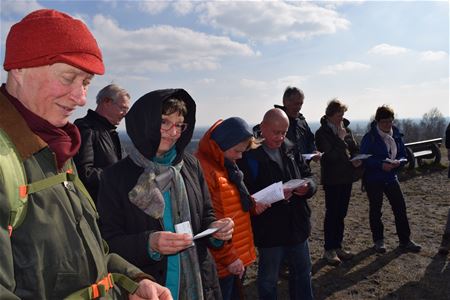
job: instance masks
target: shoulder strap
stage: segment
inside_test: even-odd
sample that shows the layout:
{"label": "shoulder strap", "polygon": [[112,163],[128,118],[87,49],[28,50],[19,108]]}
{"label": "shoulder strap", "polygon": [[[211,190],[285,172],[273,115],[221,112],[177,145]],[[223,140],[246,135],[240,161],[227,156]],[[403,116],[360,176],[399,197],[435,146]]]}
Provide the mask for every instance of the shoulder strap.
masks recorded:
{"label": "shoulder strap", "polygon": [[86,300],[97,299],[102,298],[107,296],[109,291],[113,288],[116,284],[130,294],[134,294],[138,288],[138,283],[132,280],[125,275],[117,273],[108,273],[108,275],[98,282],[91,285],[91,286],[83,288],[71,294],[64,298],[66,300]]}
{"label": "shoulder strap", "polygon": [[26,215],[26,211],[28,202],[28,195],[38,192],[60,183],[66,184],[71,181],[77,188],[88,200],[95,212],[97,210],[91,197],[79,178],[73,173],[71,164],[66,172],[62,173],[30,183],[27,181],[25,169],[15,146],[11,141],[6,133],[0,127],[0,181],[3,183],[5,196],[8,200],[10,208],[9,229],[10,236],[15,228],[21,225]]}
{"label": "shoulder strap", "polygon": [[89,193],[77,175],[73,174],[73,170],[70,165],[69,169],[62,173],[30,183],[20,189],[27,195],[32,194],[51,187],[58,184],[62,183],[66,186],[70,181],[75,185],[88,200],[95,212],[96,208],[93,200]]}
{"label": "shoulder strap", "polygon": [[10,212],[9,229],[10,235],[12,230],[19,226],[23,221],[26,212],[27,202],[27,195],[25,194],[19,188],[26,185],[27,180],[24,168],[14,145],[10,140],[7,134],[0,128],[0,181],[3,182],[5,195],[8,200],[10,207]]}

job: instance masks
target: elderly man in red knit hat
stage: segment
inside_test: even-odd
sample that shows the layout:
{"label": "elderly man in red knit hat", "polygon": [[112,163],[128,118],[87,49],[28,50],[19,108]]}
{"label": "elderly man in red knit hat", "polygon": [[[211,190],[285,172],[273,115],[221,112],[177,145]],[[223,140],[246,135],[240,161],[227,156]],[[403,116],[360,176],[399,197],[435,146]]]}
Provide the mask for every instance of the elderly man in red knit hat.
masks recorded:
{"label": "elderly man in red knit hat", "polygon": [[[107,246],[103,244],[96,222],[98,214],[88,194],[78,178],[72,160],[80,145],[80,133],[68,120],[76,107],[85,105],[88,86],[95,74],[104,74],[104,67],[101,53],[94,38],[84,23],[58,11],[45,9],[32,12],[11,28],[6,41],[4,68],[8,73],[7,82],[1,86],[0,99],[0,299],[94,299],[102,297],[110,299],[172,299],[169,290],[153,282],[149,276],[117,255],[108,253]],[[18,181],[19,177],[25,178],[23,184]],[[21,200],[14,199],[18,193]],[[13,172],[21,176],[10,176]]]}

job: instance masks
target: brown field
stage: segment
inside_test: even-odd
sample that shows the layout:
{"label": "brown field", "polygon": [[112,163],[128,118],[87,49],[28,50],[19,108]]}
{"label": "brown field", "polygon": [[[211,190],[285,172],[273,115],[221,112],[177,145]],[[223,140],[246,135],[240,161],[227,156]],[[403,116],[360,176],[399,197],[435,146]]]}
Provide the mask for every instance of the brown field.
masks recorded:
{"label": "brown field", "polygon": [[[441,257],[437,253],[450,204],[450,181],[447,177],[447,170],[442,169],[413,176],[400,182],[405,195],[408,214],[413,240],[422,245],[422,251],[417,254],[400,252],[397,248],[398,243],[392,213],[386,200],[383,206],[383,220],[385,227],[385,238],[387,253],[380,255],[373,251],[368,219],[368,201],[366,195],[360,191],[360,182],[355,183],[346,220],[345,246],[356,254],[353,259],[336,267],[326,265],[322,258],[323,252],[323,233],[324,199],[322,186],[311,200],[313,231],[309,241],[313,265],[313,285],[316,299],[401,299],[414,300],[430,299],[439,300],[450,299],[450,257]],[[257,299],[255,282],[256,276],[256,263],[248,269],[244,288],[247,299]],[[289,299],[287,281],[282,279],[279,283],[279,299]],[[312,167],[316,177],[320,174],[318,164],[312,162]],[[447,166],[446,153],[442,152],[443,164]]]}

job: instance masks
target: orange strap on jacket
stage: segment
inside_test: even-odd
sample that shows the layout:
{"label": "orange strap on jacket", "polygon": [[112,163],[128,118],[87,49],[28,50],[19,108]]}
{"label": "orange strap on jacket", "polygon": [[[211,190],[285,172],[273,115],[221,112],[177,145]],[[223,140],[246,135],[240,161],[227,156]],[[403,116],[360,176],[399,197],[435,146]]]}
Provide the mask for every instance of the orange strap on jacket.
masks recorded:
{"label": "orange strap on jacket", "polygon": [[105,277],[96,283],[91,285],[92,292],[91,294],[91,298],[94,299],[105,296],[106,294],[114,285],[111,272],[110,274],[109,272]]}
{"label": "orange strap on jacket", "polygon": [[28,192],[27,185],[23,185],[19,186],[19,195],[21,198],[25,198],[27,196]]}
{"label": "orange strap on jacket", "polygon": [[117,273],[107,273],[109,274],[95,284],[89,286],[76,291],[69,295],[64,298],[66,300],[89,300],[96,299],[107,296],[108,291],[111,291],[114,285],[116,285],[120,287],[129,293],[134,294],[138,288],[139,284],[129,278],[125,275]]}

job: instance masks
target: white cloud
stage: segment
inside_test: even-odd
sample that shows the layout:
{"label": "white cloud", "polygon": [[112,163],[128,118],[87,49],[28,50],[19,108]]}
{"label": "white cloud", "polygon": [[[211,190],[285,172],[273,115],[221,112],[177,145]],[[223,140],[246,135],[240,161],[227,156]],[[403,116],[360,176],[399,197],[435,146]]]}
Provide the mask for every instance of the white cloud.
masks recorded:
{"label": "white cloud", "polygon": [[263,89],[267,89],[267,88],[269,85],[269,83],[265,81],[256,80],[243,78],[243,79],[240,80],[240,85],[247,88]]}
{"label": "white cloud", "polygon": [[29,13],[35,10],[45,8],[36,1],[32,0],[28,1],[6,0],[0,0],[0,16],[1,14],[0,23],[0,28],[1,42],[2,52],[4,50],[7,35],[10,30],[11,26],[18,22]]}
{"label": "white cloud", "polygon": [[398,87],[401,89],[412,89],[417,88],[430,89],[439,86],[449,85],[449,78],[440,78],[436,80],[426,81],[424,81],[412,84],[405,84]]}
{"label": "white cloud", "polygon": [[290,75],[292,76],[281,77],[283,78],[278,78],[276,81],[276,86],[280,89],[284,90],[287,86],[298,86],[306,80],[308,79],[308,76],[304,76]]}
{"label": "white cloud", "polygon": [[367,0],[344,0],[340,1],[327,1],[323,2],[323,6],[330,9],[335,9],[344,5],[349,6],[349,5],[356,6],[362,5]]}
{"label": "white cloud", "polygon": [[1,0],[1,4],[2,15],[4,16],[8,16],[12,14],[16,14],[21,16],[22,17],[31,12],[35,10],[45,8],[36,1],[34,0],[25,1],[9,0]]}
{"label": "white cloud", "polygon": [[446,59],[448,57],[448,53],[444,51],[423,51],[425,52],[421,52],[420,55],[421,59],[425,61],[437,61]]}
{"label": "white cloud", "polygon": [[190,13],[194,8],[194,6],[192,2],[188,1],[177,1],[173,3],[172,6],[176,13],[180,15],[186,15]]}
{"label": "white cloud", "polygon": [[300,39],[323,34],[332,34],[340,30],[346,29],[350,26],[350,22],[346,19],[340,16],[336,11],[306,2],[282,2],[278,1],[256,2],[238,2],[224,1],[222,2],[207,2],[198,5],[197,10],[201,15],[200,21],[221,30],[225,33],[258,41],[267,42],[282,41],[290,39]]}
{"label": "white cloud", "polygon": [[375,46],[368,51],[369,54],[389,55],[396,55],[405,53],[409,51],[409,49],[397,46],[395,46],[383,43]]}
{"label": "white cloud", "polygon": [[245,78],[240,80],[240,84],[242,87],[256,89],[263,91],[284,90],[288,86],[298,86],[305,82],[305,81],[309,77],[305,76],[291,75],[267,81],[251,79],[247,79]]}
{"label": "white cloud", "polygon": [[[399,119],[403,118],[418,117],[424,112],[427,111],[433,107],[437,107],[442,113],[447,114],[449,107],[449,77],[434,80],[391,86],[380,86],[366,89],[365,92],[359,95],[358,103],[355,103],[355,110],[359,105],[360,111],[375,112],[377,106],[383,103],[391,105],[398,115]],[[378,98],[379,102],[373,100]]]}
{"label": "white cloud", "polygon": [[217,81],[215,79],[211,78],[202,78],[204,79],[200,79],[198,82],[202,84],[213,84]]}
{"label": "white cloud", "polygon": [[383,92],[382,91],[382,89],[378,88],[370,87],[365,88],[363,90],[364,92],[374,94]]}
{"label": "white cloud", "polygon": [[323,68],[319,73],[323,75],[334,75],[340,72],[366,70],[371,68],[371,66],[369,65],[357,62],[349,61],[345,61],[347,62],[339,63],[341,64],[330,65]]}
{"label": "white cloud", "polygon": [[163,1],[139,1],[139,8],[143,11],[152,15],[156,15],[160,13],[166,9],[169,5],[170,3],[168,0],[167,2]]}
{"label": "white cloud", "polygon": [[228,56],[253,56],[257,55],[248,45],[232,41],[227,37],[210,35],[185,28],[169,26],[155,26],[134,30],[126,30],[122,28],[113,20],[100,15],[95,15],[92,26],[94,35],[99,43],[109,66],[108,72],[136,72],[140,74],[150,71],[167,71],[175,69],[198,70],[210,70],[219,68],[221,58]]}

